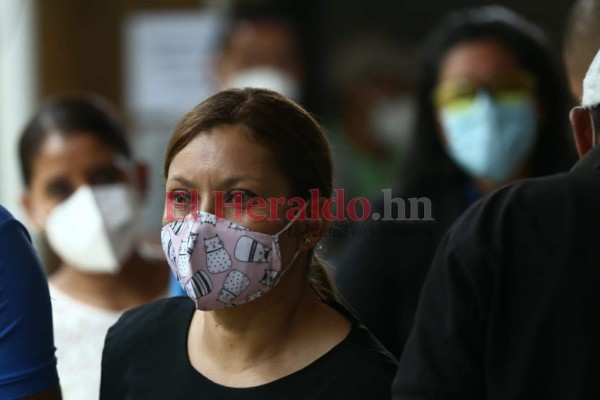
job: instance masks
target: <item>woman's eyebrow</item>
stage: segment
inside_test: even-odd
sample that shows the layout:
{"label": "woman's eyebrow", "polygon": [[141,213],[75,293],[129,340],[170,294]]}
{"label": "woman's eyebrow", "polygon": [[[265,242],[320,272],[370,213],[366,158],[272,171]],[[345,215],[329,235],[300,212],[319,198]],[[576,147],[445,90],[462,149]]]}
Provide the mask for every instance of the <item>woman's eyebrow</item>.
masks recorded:
{"label": "woman's eyebrow", "polygon": [[[240,175],[236,176],[232,176],[224,179],[218,182],[219,186],[232,186],[244,181],[252,180],[253,181],[263,182],[266,181],[262,178],[257,177],[248,175]],[[170,178],[166,181],[176,181],[188,187],[192,188],[197,186],[197,185],[184,177],[180,175],[176,175]]]}
{"label": "woman's eyebrow", "polygon": [[195,184],[183,177],[178,175],[177,175],[168,179],[167,182],[172,181],[176,181],[188,187],[192,188],[196,186]]}
{"label": "woman's eyebrow", "polygon": [[225,186],[232,186],[241,182],[249,180],[250,180],[262,182],[266,181],[262,178],[252,176],[248,175],[242,175],[240,176],[232,176],[220,181],[220,185]]}
{"label": "woman's eyebrow", "polygon": [[108,162],[106,163],[100,164],[95,166],[88,171],[88,173],[92,174],[100,172],[111,171],[115,171],[121,173],[125,173],[125,171],[113,162]]}

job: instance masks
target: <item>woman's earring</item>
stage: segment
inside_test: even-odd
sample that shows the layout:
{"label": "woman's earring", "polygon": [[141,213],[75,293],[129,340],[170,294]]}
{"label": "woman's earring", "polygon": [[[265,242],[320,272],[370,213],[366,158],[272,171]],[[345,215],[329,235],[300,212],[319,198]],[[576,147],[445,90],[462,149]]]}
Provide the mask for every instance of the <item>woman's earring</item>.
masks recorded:
{"label": "woman's earring", "polygon": [[304,239],[304,244],[307,245],[309,245],[311,243],[311,239],[307,237]]}

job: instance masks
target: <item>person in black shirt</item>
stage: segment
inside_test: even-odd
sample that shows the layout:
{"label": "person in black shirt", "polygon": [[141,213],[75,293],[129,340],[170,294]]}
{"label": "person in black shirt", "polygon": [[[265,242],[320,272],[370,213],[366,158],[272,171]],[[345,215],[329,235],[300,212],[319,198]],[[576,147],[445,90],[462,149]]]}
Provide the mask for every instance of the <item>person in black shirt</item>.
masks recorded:
{"label": "person in black shirt", "polygon": [[[138,309],[127,315],[110,331],[107,337],[103,366],[103,377],[101,399],[208,399],[212,400],[229,399],[266,400],[271,399],[301,400],[324,399],[388,399],[395,366],[389,355],[373,337],[353,316],[338,305],[332,306],[353,323],[347,336],[318,359],[305,367],[273,381],[251,387],[231,387],[214,381],[197,371],[190,362],[188,356],[188,332],[195,310],[193,302],[186,298],[180,297],[160,301]],[[275,363],[272,368],[277,369],[284,367]]]}
{"label": "person in black shirt", "polygon": [[309,114],[293,102],[274,92],[250,88],[220,92],[200,104],[185,116],[174,132],[165,157],[165,170],[167,198],[161,236],[165,253],[175,275],[190,297],[166,299],[127,312],[107,333],[102,364],[101,399],[346,399],[388,399],[396,364],[393,357],[337,300],[335,289],[323,264],[314,253],[314,247],[326,233],[327,221],[316,211],[332,193],[332,169],[330,153],[323,131]]}
{"label": "person in black shirt", "polygon": [[455,399],[597,399],[600,394],[600,299],[600,264],[597,249],[600,239],[600,148],[594,147],[600,127],[600,53],[597,54],[584,80],[582,106],[571,110],[571,122],[578,150],[582,158],[570,172],[545,178],[527,180],[504,187],[475,204],[454,224],[441,243],[424,286],[413,330],[406,346],[393,387],[394,400]]}

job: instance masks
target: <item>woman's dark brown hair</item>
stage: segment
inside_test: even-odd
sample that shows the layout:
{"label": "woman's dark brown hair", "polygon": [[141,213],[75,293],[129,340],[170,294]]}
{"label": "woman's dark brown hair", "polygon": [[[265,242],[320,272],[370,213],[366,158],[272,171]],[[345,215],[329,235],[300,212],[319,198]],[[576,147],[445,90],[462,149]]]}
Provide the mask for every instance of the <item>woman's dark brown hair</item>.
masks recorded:
{"label": "woman's dark brown hair", "polygon": [[27,187],[30,183],[34,161],[40,149],[50,134],[53,133],[68,137],[74,135],[89,134],[127,158],[131,158],[131,152],[123,126],[117,114],[109,103],[101,97],[93,94],[74,93],[57,95],[46,100],[33,116],[24,129],[20,138],[19,147],[20,163],[23,179]]}
{"label": "woman's dark brown hair", "polygon": [[[321,196],[330,197],[332,193],[332,162],[330,149],[323,130],[312,116],[298,105],[275,92],[261,89],[247,89],[221,91],[201,103],[184,116],[175,129],[166,152],[164,167],[164,175],[166,180],[170,165],[175,156],[199,134],[223,125],[241,125],[247,128],[255,139],[271,151],[279,165],[291,184],[291,194],[305,199],[310,199],[310,189],[317,189]],[[309,271],[309,282],[311,287],[323,301],[332,301],[337,299],[335,288],[324,263],[312,254],[308,254],[312,261]]]}

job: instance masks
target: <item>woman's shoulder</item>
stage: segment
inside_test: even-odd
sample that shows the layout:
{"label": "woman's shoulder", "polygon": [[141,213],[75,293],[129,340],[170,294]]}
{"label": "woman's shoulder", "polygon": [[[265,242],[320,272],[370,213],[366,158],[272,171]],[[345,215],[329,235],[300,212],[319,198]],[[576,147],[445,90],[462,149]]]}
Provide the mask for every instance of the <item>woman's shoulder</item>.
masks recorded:
{"label": "woman's shoulder", "polygon": [[319,392],[327,398],[362,399],[389,399],[391,385],[397,369],[397,363],[394,357],[356,318],[352,313],[339,303],[328,304],[351,321],[351,329],[346,338],[298,376],[304,382],[320,381]]}
{"label": "woman's shoulder", "polygon": [[171,297],[156,300],[128,310],[124,313],[114,327],[120,326],[130,328],[137,327],[139,329],[150,323],[154,325],[157,320],[167,322],[167,320],[189,317],[194,309],[194,303],[187,297]]}
{"label": "woman's shoulder", "polygon": [[396,371],[397,362],[395,358],[375,337],[359,320],[355,315],[344,306],[339,303],[334,303],[330,305],[344,316],[350,320],[352,326],[348,335],[344,341],[340,343],[338,355],[346,360],[349,367],[357,366],[362,369],[369,366],[379,370],[387,370]]}
{"label": "woman's shoulder", "polygon": [[160,374],[165,365],[177,365],[185,357],[186,351],[185,346],[189,321],[195,309],[194,304],[189,298],[169,298],[159,300],[137,307],[125,312],[117,322],[111,327],[106,335],[102,358],[101,398],[125,398],[132,386],[133,381],[153,379]]}
{"label": "woman's shoulder", "polygon": [[186,329],[189,324],[185,323],[191,319],[194,308],[194,304],[186,297],[174,297],[156,300],[147,304],[126,311],[119,319],[109,330],[106,338],[106,342],[105,346],[118,347],[125,349],[131,349],[136,344],[154,340],[157,338],[163,339],[170,336],[178,334],[180,330]]}

